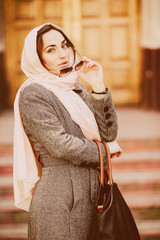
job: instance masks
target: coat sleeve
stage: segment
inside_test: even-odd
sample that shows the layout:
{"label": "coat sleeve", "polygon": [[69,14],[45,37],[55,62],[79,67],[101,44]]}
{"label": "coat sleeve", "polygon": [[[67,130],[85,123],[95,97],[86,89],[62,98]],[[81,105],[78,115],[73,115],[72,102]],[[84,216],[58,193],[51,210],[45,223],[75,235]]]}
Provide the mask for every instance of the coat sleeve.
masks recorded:
{"label": "coat sleeve", "polygon": [[[72,135],[68,134],[65,130],[58,117],[53,107],[48,99],[42,91],[38,91],[38,87],[35,91],[31,91],[31,87],[26,87],[21,93],[19,100],[19,107],[22,120],[24,128],[28,136],[33,136],[47,151],[51,156],[58,159],[62,159],[71,163],[75,165],[91,167],[95,168],[99,166],[99,154],[96,143],[93,141],[88,140],[84,138],[81,139]],[[104,160],[106,163],[106,155],[105,150],[103,144],[102,145]]]}
{"label": "coat sleeve", "polygon": [[97,99],[92,96],[92,94],[89,94],[88,90],[87,89],[83,84],[79,83],[78,86],[82,91],[82,92],[81,96],[88,106],[94,113],[99,129],[101,139],[107,142],[111,142],[115,140],[116,139],[118,130],[117,117],[114,105],[112,99],[110,91],[107,87],[106,90],[106,95],[105,97],[101,99]]}
{"label": "coat sleeve", "polygon": [[95,99],[95,98],[91,96],[91,99],[95,115],[96,120],[99,128],[100,136],[101,134],[101,139],[107,142],[110,142],[115,140],[116,139],[118,130],[117,117],[115,109],[111,96],[109,89],[106,88],[106,95],[104,98],[100,99]]}

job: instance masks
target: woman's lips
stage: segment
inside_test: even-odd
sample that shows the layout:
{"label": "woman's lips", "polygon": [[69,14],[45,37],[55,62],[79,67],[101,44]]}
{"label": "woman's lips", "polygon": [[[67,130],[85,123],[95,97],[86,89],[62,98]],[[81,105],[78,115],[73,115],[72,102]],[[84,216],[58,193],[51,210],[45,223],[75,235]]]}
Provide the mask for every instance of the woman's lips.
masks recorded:
{"label": "woman's lips", "polygon": [[68,66],[68,62],[66,61],[64,62],[62,62],[62,63],[57,66],[59,66],[63,68],[67,67]]}

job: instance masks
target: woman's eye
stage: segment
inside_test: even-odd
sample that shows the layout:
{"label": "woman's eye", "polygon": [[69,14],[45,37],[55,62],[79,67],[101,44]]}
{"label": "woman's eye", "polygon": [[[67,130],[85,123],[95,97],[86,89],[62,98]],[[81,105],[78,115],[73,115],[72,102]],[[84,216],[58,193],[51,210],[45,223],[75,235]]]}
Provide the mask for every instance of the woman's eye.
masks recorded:
{"label": "woman's eye", "polygon": [[62,45],[62,48],[68,48],[68,44],[66,43]]}
{"label": "woman's eye", "polygon": [[54,52],[55,50],[56,49],[52,49],[52,48],[48,50],[48,53]]}

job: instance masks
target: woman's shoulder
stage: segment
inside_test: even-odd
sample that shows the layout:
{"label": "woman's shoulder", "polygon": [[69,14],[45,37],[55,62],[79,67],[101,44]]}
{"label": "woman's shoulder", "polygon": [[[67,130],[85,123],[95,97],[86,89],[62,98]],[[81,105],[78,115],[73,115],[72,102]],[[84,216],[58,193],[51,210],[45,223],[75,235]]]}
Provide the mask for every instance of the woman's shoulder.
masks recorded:
{"label": "woman's shoulder", "polygon": [[20,93],[21,96],[25,95],[29,96],[30,95],[39,95],[41,93],[42,95],[44,91],[48,89],[45,89],[42,85],[35,83],[32,84],[30,84],[24,87]]}
{"label": "woman's shoulder", "polygon": [[48,111],[52,110],[53,111],[52,103],[54,102],[53,99],[53,97],[50,91],[41,85],[37,84],[31,84],[25,87],[24,87],[20,94],[19,99],[19,108],[22,118],[26,117],[24,116],[29,116],[29,118],[34,117],[37,112],[42,111]]}
{"label": "woman's shoulder", "polygon": [[50,91],[41,85],[39,84],[31,84],[27,86],[23,88],[23,89],[20,93],[19,101],[22,102],[22,101],[26,101],[27,99],[32,100],[36,99],[37,98],[45,98],[49,95],[45,93],[47,92],[45,91]]}

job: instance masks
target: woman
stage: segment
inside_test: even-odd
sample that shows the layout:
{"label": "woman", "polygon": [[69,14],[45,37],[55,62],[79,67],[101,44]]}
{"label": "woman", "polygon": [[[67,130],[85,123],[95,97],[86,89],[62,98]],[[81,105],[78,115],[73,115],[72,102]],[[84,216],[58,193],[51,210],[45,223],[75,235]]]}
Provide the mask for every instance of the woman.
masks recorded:
{"label": "woman", "polygon": [[[78,63],[78,55],[72,43],[65,34],[61,28],[52,24],[45,24],[32,30],[28,35],[25,41],[22,57],[21,65],[24,72],[29,79],[23,84],[17,93],[14,106],[15,116],[14,153],[14,184],[15,202],[16,206],[29,211],[28,236],[30,240],[85,240],[88,236],[94,212],[98,185],[97,169],[99,166],[99,155],[97,146],[93,139],[104,140],[108,142],[115,141],[117,134],[117,118],[109,90],[104,86],[103,79],[103,70],[99,63],[93,61],[83,56]],[[89,83],[92,89],[92,94],[88,93],[87,89],[81,84],[77,82],[77,76],[80,76]],[[119,157],[121,150],[117,144],[115,149],[111,149],[112,144],[109,145],[110,153]],[[38,168],[37,161],[42,167],[41,172],[38,172]],[[104,159],[106,160],[105,150],[102,144]],[[85,73],[80,70],[82,64],[84,68]],[[34,160],[38,155],[38,161]]]}

